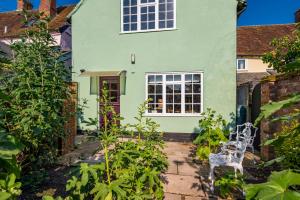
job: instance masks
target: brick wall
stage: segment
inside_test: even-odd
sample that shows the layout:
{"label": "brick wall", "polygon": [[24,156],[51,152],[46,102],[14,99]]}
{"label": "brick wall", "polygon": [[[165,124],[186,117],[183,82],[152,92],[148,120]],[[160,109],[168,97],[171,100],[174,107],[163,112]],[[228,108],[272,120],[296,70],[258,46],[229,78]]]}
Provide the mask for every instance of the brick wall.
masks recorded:
{"label": "brick wall", "polygon": [[[272,76],[268,78],[268,80],[263,81],[261,85],[261,105],[264,105],[272,101],[278,101],[283,100],[287,98],[292,94],[300,92],[300,76],[298,75],[288,76],[284,76]],[[260,127],[261,131],[260,137],[262,142],[268,139],[273,138],[275,133],[280,131],[282,126],[281,122],[272,122],[269,120],[263,120]],[[272,148],[268,146],[263,146],[261,149],[261,154],[264,160],[269,160],[274,158],[274,152]],[[297,107],[300,108],[300,104],[287,109],[283,109],[274,114],[275,116],[287,114]]]}
{"label": "brick wall", "polygon": [[75,138],[77,133],[77,119],[76,115],[77,101],[77,83],[76,83],[72,82],[74,83],[69,83],[70,91],[71,91],[71,95],[70,99],[65,102],[64,111],[64,112],[67,117],[67,121],[65,125],[65,132],[67,135],[63,140],[62,138],[60,143],[61,148],[60,150],[62,155],[68,153],[73,150],[75,142]]}

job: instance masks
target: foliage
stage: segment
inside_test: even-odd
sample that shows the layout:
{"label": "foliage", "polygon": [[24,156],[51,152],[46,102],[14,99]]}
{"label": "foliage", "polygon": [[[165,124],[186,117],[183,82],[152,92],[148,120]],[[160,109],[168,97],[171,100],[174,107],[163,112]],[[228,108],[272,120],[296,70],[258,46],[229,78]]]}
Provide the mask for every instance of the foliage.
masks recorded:
{"label": "foliage", "polygon": [[221,115],[217,115],[215,111],[209,108],[208,108],[206,112],[203,113],[199,122],[200,132],[196,139],[194,140],[194,144],[198,145],[197,152],[197,154],[200,160],[207,160],[210,153],[215,152],[218,148],[220,146],[220,142],[224,142],[227,141],[226,135],[227,136],[229,132],[230,131],[228,131],[226,122]]}
{"label": "foliage", "polygon": [[[91,165],[82,163],[78,172],[77,176],[73,176],[68,182],[66,188],[70,195],[64,199],[101,199],[105,200],[120,199],[130,199],[134,200],[145,199],[163,199],[163,185],[160,176],[161,172],[165,170],[167,166],[166,156],[162,152],[163,143],[162,138],[162,134],[156,129],[159,127],[155,122],[148,118],[144,118],[143,115],[146,109],[147,102],[140,106],[138,116],[136,117],[137,123],[132,125],[127,125],[125,130],[119,123],[122,119],[116,114],[112,105],[111,105],[108,91],[104,88],[101,92],[100,104],[102,105],[100,109],[100,127],[98,126],[99,120],[91,120],[87,123],[97,128],[97,137],[100,141],[101,146],[99,148],[104,155],[104,161],[99,164]],[[118,140],[124,133],[131,135],[134,139],[129,139],[125,141]],[[54,199],[51,197],[44,197],[45,200],[49,200]],[[135,139],[135,133],[137,134]]]}
{"label": "foliage", "polygon": [[229,173],[224,176],[217,180],[216,179],[215,186],[216,186],[220,188],[220,194],[222,198],[227,198],[234,199],[233,194],[237,192],[241,192],[243,188],[244,184],[243,177],[239,176],[236,179],[235,174]]}
{"label": "foliage", "polygon": [[284,170],[286,171],[277,172],[273,172],[269,178],[268,177],[268,182],[259,184],[252,184],[248,185],[245,187],[246,191],[246,199],[248,200],[257,199],[264,200],[285,199],[300,199],[300,195],[299,190],[297,190],[295,186],[299,186],[300,184],[300,174],[292,171],[290,170]]}
{"label": "foliage", "polygon": [[273,40],[271,44],[274,48],[274,50],[273,51],[268,53],[263,56],[263,60],[265,63],[269,63],[269,67],[273,67],[277,72],[282,73],[287,73],[300,72],[300,28],[299,25],[296,31],[295,31],[293,35]]}
{"label": "foliage", "polygon": [[[20,191],[21,184],[20,182],[16,182],[16,178],[19,178],[21,170],[17,162],[17,155],[21,152],[22,146],[18,140],[11,135],[7,134],[5,130],[2,126],[2,122],[0,125],[0,200],[10,199],[14,199],[21,194],[21,189]],[[0,98],[4,101],[9,101],[10,99],[9,97],[0,92]],[[0,113],[2,115],[5,113]]]}
{"label": "foliage", "polygon": [[69,96],[69,92],[65,77],[67,77],[67,72],[63,63],[58,60],[61,54],[58,48],[54,48],[56,45],[55,41],[48,30],[48,21],[40,17],[40,15],[31,15],[31,16],[24,14],[27,21],[33,22],[33,26],[26,30],[21,40],[16,42],[11,46],[15,56],[10,65],[8,73],[1,74],[0,78],[1,83],[0,87],[3,92],[11,96],[10,102],[0,101],[1,110],[5,110],[5,115],[1,117],[8,132],[18,138],[24,145],[24,150],[19,158],[22,165],[28,169],[34,168],[38,169],[42,166],[53,162],[57,155],[57,142],[59,137],[65,137],[64,126],[66,116],[62,114],[64,102]]}

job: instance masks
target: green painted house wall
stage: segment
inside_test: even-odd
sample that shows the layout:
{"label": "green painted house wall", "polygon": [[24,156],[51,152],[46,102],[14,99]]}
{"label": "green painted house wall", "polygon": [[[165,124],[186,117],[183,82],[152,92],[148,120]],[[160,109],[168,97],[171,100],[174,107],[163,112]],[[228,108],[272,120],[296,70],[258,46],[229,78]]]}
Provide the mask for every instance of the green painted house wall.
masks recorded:
{"label": "green painted house wall", "polygon": [[[231,113],[235,113],[236,97],[236,12],[237,0],[177,0],[176,18],[177,22],[176,30],[153,32],[121,34],[121,7],[120,0],[85,0],[77,11],[73,13],[72,18],[73,62],[73,81],[79,82],[79,99],[87,98],[89,108],[85,109],[85,117],[97,117],[97,104],[95,95],[90,95],[90,77],[80,77],[80,68],[89,71],[119,71],[126,70],[126,94],[121,96],[121,116],[125,118],[125,123],[132,122],[137,112],[137,106],[145,100],[145,73],[150,72],[172,72],[182,71],[187,72],[202,71],[204,80],[203,86],[204,110],[209,107],[214,109],[228,118]],[[191,133],[195,131],[200,117],[187,117],[153,117],[161,126],[161,130],[166,132]],[[136,63],[131,65],[131,54],[136,54]]]}

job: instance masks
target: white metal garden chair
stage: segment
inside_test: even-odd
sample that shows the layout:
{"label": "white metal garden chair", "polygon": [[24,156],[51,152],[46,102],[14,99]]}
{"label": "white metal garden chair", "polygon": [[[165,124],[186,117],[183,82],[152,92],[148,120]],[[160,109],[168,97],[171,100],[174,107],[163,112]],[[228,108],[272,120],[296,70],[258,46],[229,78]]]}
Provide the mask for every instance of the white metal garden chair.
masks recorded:
{"label": "white metal garden chair", "polygon": [[242,175],[243,173],[243,168],[242,164],[247,147],[251,147],[254,152],[253,146],[253,142],[256,135],[257,129],[250,123],[245,123],[245,124],[237,126],[237,130],[236,133],[231,134],[229,139],[230,139],[228,143],[223,143],[223,145],[221,149],[221,152],[217,154],[210,154],[209,157],[210,171],[209,178],[211,181],[211,189],[213,192],[214,188],[214,168],[220,166],[229,166],[234,168],[235,172],[235,176],[237,176],[236,172],[237,172],[238,169]]}

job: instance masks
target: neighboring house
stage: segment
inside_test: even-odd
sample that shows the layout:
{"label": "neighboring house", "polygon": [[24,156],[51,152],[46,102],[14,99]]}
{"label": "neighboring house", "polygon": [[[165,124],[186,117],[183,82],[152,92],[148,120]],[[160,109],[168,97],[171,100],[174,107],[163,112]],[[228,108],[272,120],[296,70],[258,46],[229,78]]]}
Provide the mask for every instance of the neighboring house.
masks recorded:
{"label": "neighboring house", "polygon": [[43,12],[45,16],[50,16],[51,18],[49,25],[49,29],[52,35],[56,42],[57,46],[59,46],[64,53],[64,57],[62,59],[64,60],[67,67],[71,67],[71,48],[72,50],[71,41],[71,26],[67,19],[68,14],[74,9],[75,5],[56,7],[56,0],[40,0],[40,4],[38,10],[33,10],[32,5],[29,0],[14,0],[17,1],[17,10],[13,11],[0,13],[0,42],[2,42],[9,45],[15,41],[19,40],[21,35],[25,33],[23,32],[30,26],[23,23],[22,11],[26,10],[33,13]]}
{"label": "neighboring house", "polygon": [[[296,24],[281,24],[279,25],[251,26],[244,26],[238,27],[237,32],[237,101],[238,111],[243,105],[247,110],[246,117],[240,117],[245,120],[240,119],[241,123],[245,121],[250,121],[254,122],[259,112],[260,106],[260,86],[259,84],[262,78],[276,73],[275,71],[268,67],[268,64],[262,62],[262,56],[266,53],[272,51],[271,42],[276,38],[281,38],[287,35],[291,35],[296,29]],[[300,10],[296,14],[296,22],[299,22],[300,18]],[[239,116],[239,110],[238,113]]]}
{"label": "neighboring house", "polygon": [[104,82],[108,83],[113,105],[127,123],[134,123],[134,118],[137,114],[139,105],[151,97],[145,116],[151,117],[161,125],[161,130],[168,133],[194,133],[197,129],[199,120],[202,112],[211,107],[223,115],[229,120],[231,114],[235,114],[236,108],[236,34],[237,0],[113,0],[82,0],[72,14],[73,72],[73,80],[79,84],[79,98],[88,100],[89,107],[84,110],[85,118],[99,118],[98,112],[100,104],[96,101]]}

